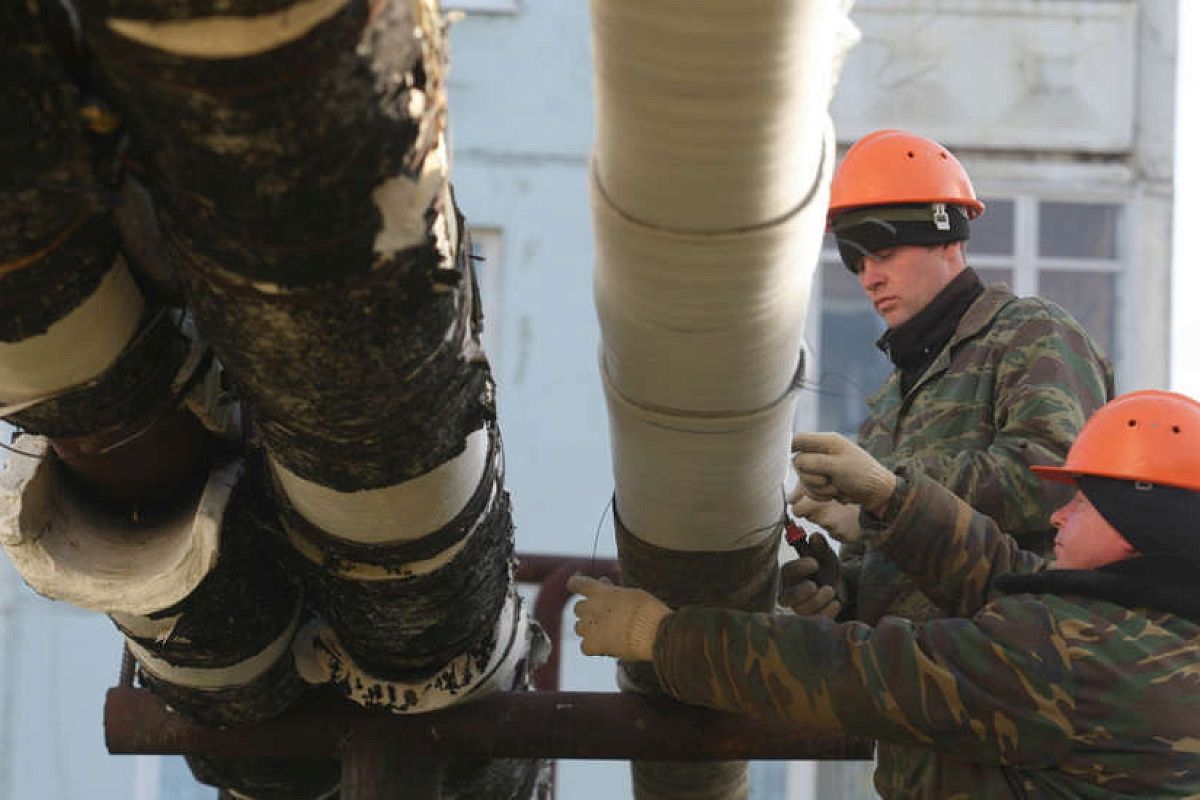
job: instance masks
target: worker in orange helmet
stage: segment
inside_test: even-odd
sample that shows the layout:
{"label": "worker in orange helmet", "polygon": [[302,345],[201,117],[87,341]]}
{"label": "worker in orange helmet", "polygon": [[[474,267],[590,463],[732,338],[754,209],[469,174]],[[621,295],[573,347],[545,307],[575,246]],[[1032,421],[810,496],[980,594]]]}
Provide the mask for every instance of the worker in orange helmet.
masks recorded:
{"label": "worker in orange helmet", "polygon": [[[941,144],[922,136],[898,130],[880,130],[863,137],[848,150],[833,179],[827,220],[844,262],[888,328],[877,344],[896,369],[871,399],[857,439],[860,445],[888,467],[906,465],[936,479],[975,508],[991,516],[1026,547],[1046,553],[1052,537],[1049,514],[1066,496],[1034,478],[1028,466],[1060,463],[1086,418],[1113,395],[1113,375],[1109,362],[1081,326],[1060,307],[1036,297],[1018,298],[1003,285],[986,287],[965,261],[971,222],[985,211],[961,162]],[[841,580],[818,587],[814,561],[807,558],[785,570],[783,602],[803,613],[839,613],[872,622],[887,612],[922,619],[937,612],[894,567],[859,544],[859,507],[815,500],[800,493],[791,499],[793,513],[819,525],[843,543]],[[816,555],[829,562],[833,552],[815,536]],[[832,574],[827,562],[819,574]]]}
{"label": "worker in orange helmet", "polygon": [[[844,262],[888,328],[877,344],[895,368],[884,384],[870,399],[857,443],[886,467],[928,476],[995,521],[1025,548],[1046,555],[1053,537],[1050,514],[1067,496],[1064,488],[1038,480],[1028,467],[1060,464],[1087,417],[1113,396],[1112,366],[1082,327],[1063,308],[1036,297],[1017,298],[1005,285],[985,286],[965,261],[970,225],[985,211],[963,166],[945,147],[925,137],[898,130],[880,130],[863,137],[849,149],[834,176],[827,221]],[[919,621],[941,616],[935,600],[925,595],[888,554],[863,539],[859,505],[811,496],[802,487],[790,498],[792,514],[817,524],[842,543],[839,557],[819,533],[809,536],[808,556],[783,565],[779,602],[801,614],[818,613],[875,624],[888,614]],[[877,749],[876,785],[884,795],[901,796],[934,767],[929,750],[881,744]]]}
{"label": "worker in orange helmet", "polygon": [[672,610],[647,593],[575,575],[567,587],[586,596],[575,608],[583,652],[651,662],[664,689],[679,700],[812,729],[871,736],[886,744],[928,749],[936,758],[902,790],[879,788],[884,796],[933,798],[1066,797],[1200,797],[1200,594],[1194,587],[1200,564],[1200,403],[1179,394],[1150,390],[1127,394],[1105,405],[1087,422],[1062,466],[1033,466],[1039,476],[1074,488],[1074,496],[1051,516],[1056,529],[1054,562],[1021,548],[993,522],[917,469],[890,470],[839,434],[802,433],[794,439],[793,466],[810,497],[859,504],[864,510],[863,537],[892,558],[951,616],[919,624],[889,615],[874,625],[783,613],[773,615],[694,607]]}

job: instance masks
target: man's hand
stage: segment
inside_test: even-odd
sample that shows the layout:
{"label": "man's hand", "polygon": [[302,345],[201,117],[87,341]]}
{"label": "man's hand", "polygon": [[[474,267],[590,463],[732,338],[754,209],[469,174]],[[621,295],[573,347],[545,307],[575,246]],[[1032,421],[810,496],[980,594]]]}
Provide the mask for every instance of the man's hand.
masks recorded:
{"label": "man's hand", "polygon": [[802,518],[822,527],[831,537],[842,543],[859,542],[863,536],[859,522],[860,505],[855,504],[845,504],[835,501],[822,501],[813,499],[804,493],[802,487],[798,487],[788,498],[792,514],[798,518]]}
{"label": "man's hand", "polygon": [[805,549],[809,554],[784,564],[780,576],[781,580],[778,600],[779,604],[788,607],[797,614],[811,616],[820,615],[834,620],[844,606],[845,586],[841,577],[840,564],[837,554],[833,552],[825,538],[818,533],[808,535]]}
{"label": "man's hand", "polygon": [[654,642],[661,622],[671,611],[666,605],[644,590],[614,586],[607,578],[595,579],[575,573],[566,583],[567,589],[586,597],[574,606],[577,621],[573,630],[582,638],[581,651],[588,655],[607,655],[630,661],[652,661]]}
{"label": "man's hand", "polygon": [[792,462],[804,493],[816,500],[836,500],[845,504],[858,504],[874,514],[881,513],[895,492],[896,476],[863,450],[840,434],[832,433],[798,433],[792,439]]}

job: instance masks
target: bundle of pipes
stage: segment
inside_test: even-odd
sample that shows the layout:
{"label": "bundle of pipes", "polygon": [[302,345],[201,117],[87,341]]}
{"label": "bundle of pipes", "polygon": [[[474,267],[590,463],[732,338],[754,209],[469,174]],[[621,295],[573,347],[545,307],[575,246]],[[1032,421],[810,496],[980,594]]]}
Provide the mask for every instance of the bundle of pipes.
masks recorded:
{"label": "bundle of pipes", "polygon": [[[445,131],[444,29],[434,0],[369,3],[352,0],[240,0],[218,15],[207,0],[155,4],[137,0],[98,0],[80,5],[83,32],[127,125],[164,224],[165,240],[204,340],[212,345],[254,425],[249,471],[263,473],[270,503],[269,538],[322,619],[303,627],[293,647],[301,673],[313,682],[332,683],[358,702],[404,713],[432,710],[493,691],[526,688],[544,642],[514,589],[513,538],[490,371],[478,344],[482,319],[471,265],[469,236],[452,198]],[[529,796],[541,776],[538,763],[495,761],[448,766],[443,797]],[[264,765],[257,789],[245,783],[248,765],[219,760],[193,765],[198,776],[251,797],[279,773]],[[298,780],[290,797],[325,790]]]}
{"label": "bundle of pipes", "polygon": [[[23,431],[0,479],[0,542],[26,582],[41,594],[109,615],[137,656],[144,681],[182,713],[213,723],[249,722],[275,715],[304,689],[289,650],[299,620],[300,593],[256,540],[262,538],[244,499],[232,504],[231,493],[248,498],[240,463],[222,458],[221,437],[237,435],[227,408],[221,406],[218,367],[181,310],[168,305],[170,280],[143,272],[154,245],[151,237],[130,247],[120,220],[140,220],[151,233],[154,219],[143,208],[109,207],[107,198],[132,193],[100,178],[115,177],[99,143],[85,140],[75,88],[62,71],[46,34],[58,4],[10,3],[0,8],[0,28],[8,38],[1,54],[3,105],[9,118],[0,146],[6,152],[0,223],[3,227],[0,292],[0,414]],[[337,788],[336,762],[306,763],[306,784],[324,787],[314,797]],[[256,791],[278,785],[253,772],[226,782]]]}
{"label": "bundle of pipes", "polygon": [[[821,242],[835,144],[828,112],[839,57],[855,36],[843,2],[779,3],[767,0],[733,3],[722,0],[592,0],[597,133],[592,163],[592,204],[596,239],[595,298],[602,329],[600,365],[608,402],[614,465],[617,544],[624,578],[673,604],[708,604],[754,610],[773,609],[789,435],[802,365],[801,346],[807,298]],[[706,765],[634,762],[633,779],[637,797],[744,798],[749,794],[744,762]],[[649,666],[623,664],[622,684],[653,692],[658,686]]]}

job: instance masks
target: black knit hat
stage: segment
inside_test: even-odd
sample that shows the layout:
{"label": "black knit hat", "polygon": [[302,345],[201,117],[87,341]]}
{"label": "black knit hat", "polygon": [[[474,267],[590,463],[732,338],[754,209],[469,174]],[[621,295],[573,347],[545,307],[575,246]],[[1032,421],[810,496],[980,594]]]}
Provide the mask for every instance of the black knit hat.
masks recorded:
{"label": "black knit hat", "polygon": [[830,222],[843,263],[855,274],[860,270],[862,256],[899,245],[934,245],[966,240],[970,237],[968,217],[959,206],[938,203],[877,206],[852,209],[837,215]]}
{"label": "black knit hat", "polygon": [[1120,479],[1081,475],[1075,478],[1076,484],[1099,513],[1132,545],[1143,555],[1165,554],[1200,562],[1200,492],[1178,487]]}

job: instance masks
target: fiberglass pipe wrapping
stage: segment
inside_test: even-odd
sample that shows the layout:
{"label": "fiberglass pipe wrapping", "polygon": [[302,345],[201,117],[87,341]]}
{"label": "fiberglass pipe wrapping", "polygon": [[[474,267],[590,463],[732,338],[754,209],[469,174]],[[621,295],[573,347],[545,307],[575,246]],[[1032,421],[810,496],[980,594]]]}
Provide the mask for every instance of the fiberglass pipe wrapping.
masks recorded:
{"label": "fiberglass pipe wrapping", "polygon": [[727,231],[767,224],[792,213],[809,190],[826,125],[826,110],[831,94],[839,28],[847,24],[839,0],[812,0],[782,3],[775,0],[670,0],[645,4],[630,0],[593,0],[591,8],[597,127],[595,158],[600,182],[622,212],[648,225],[679,232]]}
{"label": "fiberglass pipe wrapping", "polygon": [[[593,216],[596,239],[595,296],[602,333],[600,364],[610,417],[619,555],[626,580],[681,605],[695,602],[764,611],[774,607],[775,557],[783,510],[783,491],[808,295],[821,244],[835,144],[827,109],[843,47],[853,41],[845,3],[835,0],[799,2],[704,0],[591,0],[597,131],[592,171]],[[702,765],[634,761],[633,784],[638,800],[687,797],[733,800],[749,796],[744,762]],[[623,664],[622,687],[656,691],[653,674],[644,664]],[[741,586],[706,581],[693,571],[698,557],[713,575],[749,572]]]}

